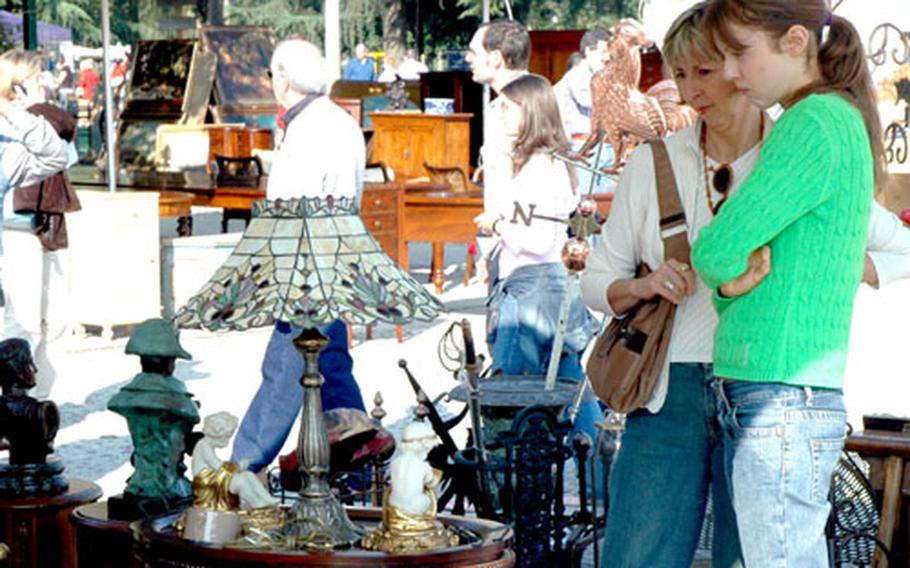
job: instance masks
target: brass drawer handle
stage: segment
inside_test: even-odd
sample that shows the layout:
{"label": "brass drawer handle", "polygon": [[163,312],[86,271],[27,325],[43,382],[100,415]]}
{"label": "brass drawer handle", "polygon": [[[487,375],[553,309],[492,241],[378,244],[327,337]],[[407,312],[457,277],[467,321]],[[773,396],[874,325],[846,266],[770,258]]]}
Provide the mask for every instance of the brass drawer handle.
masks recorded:
{"label": "brass drawer handle", "polygon": [[382,200],[380,199],[375,199],[374,202],[374,206],[377,207],[381,206],[382,204]]}
{"label": "brass drawer handle", "polygon": [[373,224],[376,229],[381,228],[382,224],[380,220],[375,220]]}

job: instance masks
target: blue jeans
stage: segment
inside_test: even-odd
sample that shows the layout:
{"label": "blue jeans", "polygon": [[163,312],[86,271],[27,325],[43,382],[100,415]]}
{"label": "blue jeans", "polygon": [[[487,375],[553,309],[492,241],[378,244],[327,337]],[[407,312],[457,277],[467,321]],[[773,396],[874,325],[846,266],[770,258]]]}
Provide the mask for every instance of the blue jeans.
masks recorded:
{"label": "blue jeans", "polygon": [[828,568],[828,561],[824,531],[829,514],[828,496],[833,473],[844,445],[846,426],[846,415],[842,391],[768,383],[724,380],[717,383],[717,394],[725,448],[725,467],[745,561],[748,568]]}
{"label": "blue jeans", "polygon": [[704,519],[710,486],[713,500],[713,544],[712,565],[716,568],[742,567],[735,519],[724,477],[722,435],[717,419],[716,400],[711,386],[714,381],[711,364],[677,363],[670,366],[669,388],[664,405],[656,415],[645,409],[629,414],[610,477],[606,533],[600,566],[615,568],[691,568]]}
{"label": "blue jeans", "polygon": [[[561,264],[551,263],[519,267],[503,281],[496,284],[488,302],[487,341],[492,360],[492,372],[507,375],[546,375],[558,321],[560,308],[566,289],[567,271]],[[559,377],[581,380],[585,377],[580,358],[597,329],[597,322],[581,301],[577,285],[573,287],[573,295],[558,373]],[[596,423],[603,419],[603,414],[592,392],[588,388],[577,415],[572,433],[585,432],[595,441],[597,433]]]}
{"label": "blue jeans", "polygon": [[[249,469],[256,472],[272,463],[281,449],[302,407],[303,391],[300,381],[305,369],[305,360],[292,342],[302,330],[278,321],[268,344],[262,367],[263,380],[242,421],[233,445],[232,460],[250,459]],[[365,411],[364,401],[352,372],[353,362],[348,350],[347,328],[343,322],[338,320],[319,329],[330,341],[319,357],[319,370],[325,380],[321,390],[321,399],[324,412],[333,408],[356,408]]]}

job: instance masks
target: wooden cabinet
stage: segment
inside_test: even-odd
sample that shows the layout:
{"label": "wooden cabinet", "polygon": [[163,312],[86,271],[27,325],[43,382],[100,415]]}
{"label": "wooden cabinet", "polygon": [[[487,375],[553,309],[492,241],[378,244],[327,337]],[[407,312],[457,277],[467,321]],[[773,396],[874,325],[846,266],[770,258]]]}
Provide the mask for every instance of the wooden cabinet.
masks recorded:
{"label": "wooden cabinet", "polygon": [[398,263],[400,258],[399,249],[399,211],[402,192],[401,183],[389,183],[387,184],[366,184],[361,198],[361,217],[367,230],[372,234],[383,250],[394,262]]}
{"label": "wooden cabinet", "polygon": [[458,166],[470,174],[470,122],[472,115],[467,112],[449,115],[431,115],[422,113],[394,112],[378,112],[368,114],[372,119],[374,134],[371,162],[383,161],[395,172],[396,180],[403,181],[428,175],[423,166],[424,161],[436,166]]}

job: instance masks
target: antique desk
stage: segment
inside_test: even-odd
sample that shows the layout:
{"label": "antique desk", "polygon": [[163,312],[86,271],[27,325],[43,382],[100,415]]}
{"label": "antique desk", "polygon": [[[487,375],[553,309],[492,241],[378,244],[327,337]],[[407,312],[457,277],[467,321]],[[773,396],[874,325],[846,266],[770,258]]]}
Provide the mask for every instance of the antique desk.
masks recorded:
{"label": "antique desk", "polygon": [[444,247],[446,243],[456,243],[471,244],[476,240],[477,229],[473,219],[483,211],[483,193],[457,194],[442,190],[430,188],[409,187],[405,185],[403,191],[400,224],[401,233],[398,243],[398,262],[404,269],[409,268],[407,243],[413,241],[430,241],[432,245],[432,279],[437,295],[442,292],[444,281]]}
{"label": "antique desk", "polygon": [[51,496],[0,499],[0,540],[9,546],[11,551],[9,566],[16,568],[42,568],[46,567],[75,568],[77,564],[75,534],[68,520],[71,511],[78,506],[95,501],[101,497],[102,491],[95,483],[77,479],[68,479],[70,485],[69,490],[62,494]]}
{"label": "antique desk", "polygon": [[426,176],[427,172],[423,166],[424,162],[434,166],[459,167],[470,176],[470,123],[472,115],[468,113],[437,115],[409,112],[374,112],[367,115],[372,118],[373,136],[372,142],[373,146],[372,155],[368,157],[368,162],[383,162],[394,171],[396,180],[403,181]]}

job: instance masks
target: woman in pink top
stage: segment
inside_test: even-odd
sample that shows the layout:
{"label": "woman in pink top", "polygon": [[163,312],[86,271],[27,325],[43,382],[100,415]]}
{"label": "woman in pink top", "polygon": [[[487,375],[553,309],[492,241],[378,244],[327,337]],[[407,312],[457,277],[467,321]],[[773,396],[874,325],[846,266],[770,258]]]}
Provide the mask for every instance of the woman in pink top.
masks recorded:
{"label": "woman in pink top", "polygon": [[[492,291],[488,299],[487,338],[494,373],[509,375],[542,375],[546,373],[562,300],[566,292],[567,272],[561,261],[561,251],[567,239],[566,226],[552,219],[565,220],[576,207],[579,199],[574,190],[575,178],[574,168],[552,157],[552,151],[566,152],[570,146],[563,128],[555,95],[548,80],[540,75],[526,74],[510,82],[499,94],[504,130],[515,139],[512,155],[513,175],[507,190],[511,213],[506,216],[485,213],[477,218],[479,230],[500,236],[499,273],[492,281]],[[596,321],[581,301],[578,291],[574,288],[563,350],[560,356],[559,376],[581,380],[584,375],[579,358],[598,327]],[[588,432],[594,438],[596,432],[594,424],[603,417],[594,395],[588,394],[576,418],[575,430]]]}

